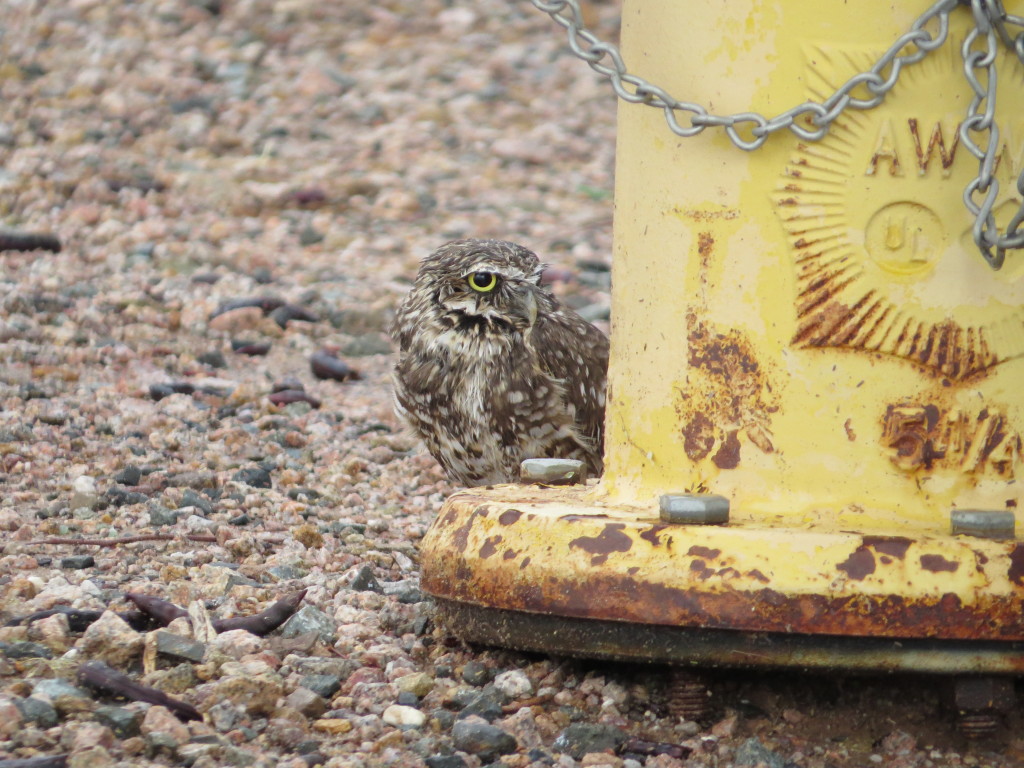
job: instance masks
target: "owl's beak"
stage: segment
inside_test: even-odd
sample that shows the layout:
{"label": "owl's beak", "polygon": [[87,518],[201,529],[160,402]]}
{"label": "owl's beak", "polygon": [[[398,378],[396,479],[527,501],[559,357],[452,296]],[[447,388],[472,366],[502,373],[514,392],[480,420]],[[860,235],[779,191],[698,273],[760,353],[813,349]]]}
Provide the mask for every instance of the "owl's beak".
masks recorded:
{"label": "owl's beak", "polygon": [[532,327],[536,320],[538,312],[538,306],[534,291],[534,286],[523,283],[517,294],[519,300],[512,309],[513,316],[523,319],[528,327]]}

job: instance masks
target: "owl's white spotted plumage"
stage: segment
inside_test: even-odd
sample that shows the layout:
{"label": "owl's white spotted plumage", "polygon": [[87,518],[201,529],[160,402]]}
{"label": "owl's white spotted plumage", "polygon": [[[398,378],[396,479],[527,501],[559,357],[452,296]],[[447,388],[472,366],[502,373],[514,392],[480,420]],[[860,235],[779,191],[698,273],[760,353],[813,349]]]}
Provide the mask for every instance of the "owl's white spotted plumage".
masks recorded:
{"label": "owl's white spotted plumage", "polygon": [[521,460],[528,458],[573,458],[585,461],[592,476],[601,473],[608,341],[601,331],[564,306],[540,282],[542,267],[536,255],[522,246],[500,240],[460,240],[446,244],[422,261],[413,288],[399,307],[393,332],[400,351],[394,374],[396,411],[408,422],[452,479],[467,486],[517,481]]}

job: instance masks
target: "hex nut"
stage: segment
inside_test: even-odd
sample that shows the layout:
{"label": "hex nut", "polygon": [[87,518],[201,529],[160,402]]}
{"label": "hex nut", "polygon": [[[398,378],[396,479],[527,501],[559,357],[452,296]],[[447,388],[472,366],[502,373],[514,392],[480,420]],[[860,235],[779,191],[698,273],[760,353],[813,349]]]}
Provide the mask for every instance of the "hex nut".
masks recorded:
{"label": "hex nut", "polygon": [[1015,516],[1012,511],[1000,510],[954,509],[950,515],[952,535],[962,534],[982,538],[1002,540],[1015,538]]}
{"label": "hex nut", "polygon": [[976,677],[954,677],[954,704],[960,712],[982,712],[986,711],[1007,712],[1012,709],[1016,701],[1014,682],[1013,678],[981,675]]}
{"label": "hex nut", "polygon": [[711,494],[663,494],[659,501],[661,522],[680,524],[711,525],[728,523],[729,517],[730,501],[723,496]]}
{"label": "hex nut", "polygon": [[523,483],[553,485],[562,485],[581,484],[586,481],[586,466],[583,461],[568,459],[532,458],[521,461],[520,478]]}

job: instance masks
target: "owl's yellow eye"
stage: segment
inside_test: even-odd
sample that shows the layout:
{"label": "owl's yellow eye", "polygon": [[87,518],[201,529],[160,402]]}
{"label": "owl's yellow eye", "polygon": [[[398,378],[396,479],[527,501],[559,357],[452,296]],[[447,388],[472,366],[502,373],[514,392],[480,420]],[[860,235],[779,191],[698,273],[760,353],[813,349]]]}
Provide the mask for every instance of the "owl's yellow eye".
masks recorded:
{"label": "owl's yellow eye", "polygon": [[497,274],[491,272],[482,271],[473,273],[468,276],[468,283],[473,290],[480,292],[490,292],[497,286],[498,280]]}

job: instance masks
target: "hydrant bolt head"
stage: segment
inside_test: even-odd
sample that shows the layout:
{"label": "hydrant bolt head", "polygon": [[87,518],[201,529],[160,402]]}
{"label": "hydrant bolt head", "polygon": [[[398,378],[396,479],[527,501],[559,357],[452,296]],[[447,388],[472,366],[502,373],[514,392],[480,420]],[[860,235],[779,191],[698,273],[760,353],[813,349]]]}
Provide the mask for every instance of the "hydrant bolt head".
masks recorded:
{"label": "hydrant bolt head", "polygon": [[680,524],[711,525],[728,523],[729,517],[729,500],[723,496],[711,494],[663,494],[659,501],[661,522]]}

